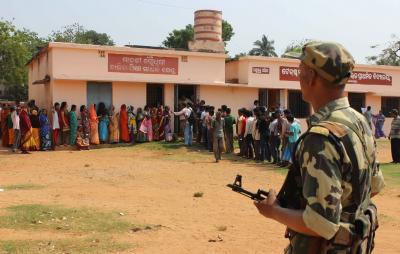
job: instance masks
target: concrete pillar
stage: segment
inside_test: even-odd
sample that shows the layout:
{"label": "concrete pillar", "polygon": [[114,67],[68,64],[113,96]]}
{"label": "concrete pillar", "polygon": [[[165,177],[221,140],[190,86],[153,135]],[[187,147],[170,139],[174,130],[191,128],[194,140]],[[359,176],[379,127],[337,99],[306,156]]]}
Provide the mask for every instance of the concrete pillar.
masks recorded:
{"label": "concrete pillar", "polygon": [[[164,105],[169,106],[172,111],[174,110],[174,84],[168,83],[166,84],[164,84]],[[171,129],[174,130],[174,120],[173,122],[174,117],[172,115],[171,124]]]}
{"label": "concrete pillar", "polygon": [[282,108],[287,109],[288,107],[288,90],[286,89],[281,89],[279,90],[280,94],[280,104]]}

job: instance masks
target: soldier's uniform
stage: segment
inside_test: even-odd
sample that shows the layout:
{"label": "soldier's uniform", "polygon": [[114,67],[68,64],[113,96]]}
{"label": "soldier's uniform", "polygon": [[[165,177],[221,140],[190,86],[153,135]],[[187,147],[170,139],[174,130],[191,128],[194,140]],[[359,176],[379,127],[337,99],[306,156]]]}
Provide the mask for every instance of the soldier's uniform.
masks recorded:
{"label": "soldier's uniform", "polygon": [[[300,139],[296,147],[294,165],[300,172],[298,184],[301,194],[303,214],[303,221],[307,227],[323,238],[312,237],[291,231],[287,235],[291,241],[285,253],[351,253],[355,245],[362,245],[359,250],[365,250],[367,244],[374,246],[372,242],[364,241],[376,230],[376,211],[370,199],[371,193],[378,193],[384,186],[383,178],[376,161],[376,147],[373,134],[364,116],[350,107],[347,96],[330,102],[309,118],[309,129]],[[305,45],[300,59],[305,64],[316,71],[320,76],[334,84],[342,85],[346,83],[354,66],[354,61],[352,57],[341,45],[334,43],[313,42]],[[371,210],[369,217],[364,216],[367,210]],[[372,222],[368,225],[368,219]]]}

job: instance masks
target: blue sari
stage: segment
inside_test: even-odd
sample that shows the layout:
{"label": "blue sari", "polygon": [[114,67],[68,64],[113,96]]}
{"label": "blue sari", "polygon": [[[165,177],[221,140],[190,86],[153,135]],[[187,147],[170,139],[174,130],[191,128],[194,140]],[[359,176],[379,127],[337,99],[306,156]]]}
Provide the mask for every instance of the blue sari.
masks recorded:
{"label": "blue sari", "polygon": [[102,116],[99,123],[99,137],[100,141],[104,143],[108,142],[108,131],[109,119],[107,115],[106,116]]}
{"label": "blue sari", "polygon": [[51,150],[52,146],[52,142],[50,132],[51,134],[51,127],[50,122],[47,116],[41,112],[39,116],[40,128],[40,135],[41,145],[40,149],[43,151]]}

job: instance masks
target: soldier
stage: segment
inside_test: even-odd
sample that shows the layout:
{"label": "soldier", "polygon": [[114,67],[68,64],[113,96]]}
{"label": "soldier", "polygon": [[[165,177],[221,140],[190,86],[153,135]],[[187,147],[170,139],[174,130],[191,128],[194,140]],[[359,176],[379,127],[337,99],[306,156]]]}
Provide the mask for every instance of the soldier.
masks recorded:
{"label": "soldier", "polygon": [[287,226],[286,236],[290,242],[289,246],[285,249],[285,253],[370,253],[373,248],[374,233],[377,227],[376,208],[371,201],[371,197],[377,194],[384,186],[383,176],[376,161],[376,147],[372,132],[365,117],[350,107],[348,100],[344,93],[344,89],[354,66],[353,56],[340,44],[324,42],[309,42],[304,46],[300,57],[300,83],[303,99],[312,105],[315,113],[309,119],[310,127],[297,143],[295,151],[294,162],[278,196],[271,188],[268,198],[255,204],[260,213]]}

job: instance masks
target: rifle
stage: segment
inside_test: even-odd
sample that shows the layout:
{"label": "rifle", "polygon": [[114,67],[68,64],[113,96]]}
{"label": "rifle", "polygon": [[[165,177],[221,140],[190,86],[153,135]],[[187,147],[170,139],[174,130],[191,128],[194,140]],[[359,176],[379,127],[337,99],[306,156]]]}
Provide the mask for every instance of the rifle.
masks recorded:
{"label": "rifle", "polygon": [[242,177],[241,175],[237,175],[233,183],[234,184],[227,184],[227,187],[231,188],[234,192],[238,192],[238,193],[248,197],[253,200],[260,201],[264,200],[268,195],[268,192],[265,191],[260,189],[255,193],[253,193],[249,191],[242,188]]}

